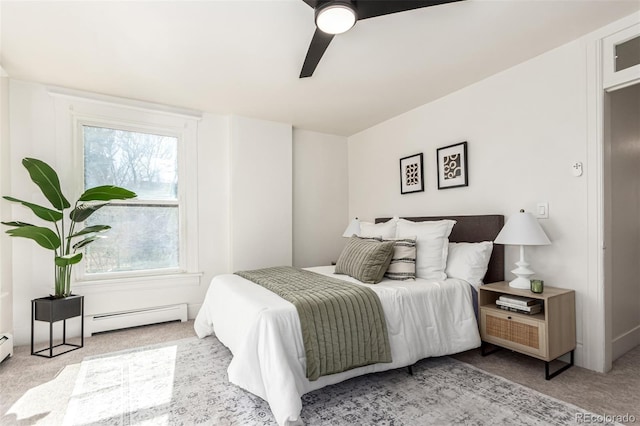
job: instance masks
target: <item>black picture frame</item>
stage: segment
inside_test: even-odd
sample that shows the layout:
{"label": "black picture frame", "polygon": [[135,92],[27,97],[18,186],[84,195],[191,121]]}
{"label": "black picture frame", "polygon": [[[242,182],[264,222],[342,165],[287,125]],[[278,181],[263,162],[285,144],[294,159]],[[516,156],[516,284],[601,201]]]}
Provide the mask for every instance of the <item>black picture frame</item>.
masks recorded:
{"label": "black picture frame", "polygon": [[466,141],[437,149],[437,167],[438,189],[448,189],[468,186],[468,166],[467,143]]}
{"label": "black picture frame", "polygon": [[423,158],[423,154],[419,153],[410,156],[404,157],[399,160],[400,166],[400,184],[401,194],[420,192],[424,191],[424,179]]}

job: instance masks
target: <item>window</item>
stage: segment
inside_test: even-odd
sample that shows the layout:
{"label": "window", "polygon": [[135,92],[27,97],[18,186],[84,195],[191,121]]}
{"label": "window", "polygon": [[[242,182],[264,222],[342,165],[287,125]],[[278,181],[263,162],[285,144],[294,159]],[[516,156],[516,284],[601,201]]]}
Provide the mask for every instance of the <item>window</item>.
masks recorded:
{"label": "window", "polygon": [[113,202],[94,213],[87,221],[87,225],[106,224],[113,226],[106,236],[85,248],[84,274],[96,274],[158,271],[163,272],[181,270],[180,247],[181,241],[178,156],[179,137],[173,135],[161,134],[157,132],[139,131],[111,126],[106,127],[81,123],[81,131],[84,155],[84,189],[102,185],[115,185],[124,187],[137,193],[137,199]]}
{"label": "window", "polygon": [[56,124],[56,145],[59,149],[61,161],[73,158],[72,165],[62,177],[63,182],[74,182],[74,199],[87,188],[107,184],[122,186],[138,193],[138,198],[130,200],[115,200],[89,217],[85,224],[104,224],[112,227],[101,239],[84,248],[84,258],[74,269],[75,288],[85,294],[100,293],[99,311],[114,312],[120,310],[129,292],[135,291],[139,300],[127,300],[138,307],[168,305],[175,302],[175,290],[200,285],[198,214],[198,124],[203,115],[196,111],[61,88],[47,88],[53,99]]}
{"label": "window", "polygon": [[615,73],[640,64],[640,36],[636,37],[614,46],[615,52]]}
{"label": "window", "polygon": [[603,88],[608,91],[616,90],[637,83],[640,79],[640,24],[635,24],[602,39],[602,70]]}

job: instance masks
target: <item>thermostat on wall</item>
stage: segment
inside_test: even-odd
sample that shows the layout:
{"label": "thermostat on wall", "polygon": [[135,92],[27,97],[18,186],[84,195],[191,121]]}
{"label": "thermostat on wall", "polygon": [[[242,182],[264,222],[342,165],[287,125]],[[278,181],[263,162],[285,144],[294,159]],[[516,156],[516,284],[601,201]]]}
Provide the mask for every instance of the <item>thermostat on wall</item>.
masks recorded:
{"label": "thermostat on wall", "polygon": [[573,175],[577,177],[581,176],[583,173],[583,166],[582,162],[574,162],[571,167]]}

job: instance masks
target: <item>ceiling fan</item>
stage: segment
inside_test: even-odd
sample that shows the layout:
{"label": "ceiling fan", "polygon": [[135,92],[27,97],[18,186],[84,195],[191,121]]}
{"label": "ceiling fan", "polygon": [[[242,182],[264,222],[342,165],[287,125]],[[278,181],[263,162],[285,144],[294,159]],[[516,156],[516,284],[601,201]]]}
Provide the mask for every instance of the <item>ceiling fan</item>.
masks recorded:
{"label": "ceiling fan", "polygon": [[460,1],[461,0],[341,0],[302,0],[315,10],[315,17],[316,29],[312,39],[301,71],[300,78],[310,77],[313,73],[327,48],[334,36],[345,32],[352,28],[357,21],[369,18],[436,5]]}

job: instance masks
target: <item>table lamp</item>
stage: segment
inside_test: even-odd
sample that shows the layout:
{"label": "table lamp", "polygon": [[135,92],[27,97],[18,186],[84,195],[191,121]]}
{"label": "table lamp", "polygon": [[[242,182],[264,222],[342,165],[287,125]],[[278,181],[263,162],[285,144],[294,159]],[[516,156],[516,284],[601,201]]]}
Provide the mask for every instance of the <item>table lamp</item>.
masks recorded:
{"label": "table lamp", "polygon": [[517,268],[511,271],[517,277],[509,283],[509,287],[523,289],[530,289],[530,278],[535,272],[529,268],[529,263],[525,262],[524,251],[524,246],[531,245],[550,245],[550,241],[539,224],[536,218],[530,213],[520,210],[520,212],[510,217],[494,241],[495,244],[514,245],[520,245],[520,260],[516,262]]}
{"label": "table lamp", "polygon": [[357,217],[350,222],[348,226],[345,230],[343,234],[343,237],[352,237],[355,233],[355,235],[359,235],[360,233],[360,223]]}

